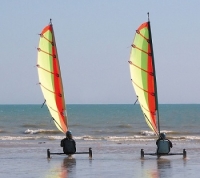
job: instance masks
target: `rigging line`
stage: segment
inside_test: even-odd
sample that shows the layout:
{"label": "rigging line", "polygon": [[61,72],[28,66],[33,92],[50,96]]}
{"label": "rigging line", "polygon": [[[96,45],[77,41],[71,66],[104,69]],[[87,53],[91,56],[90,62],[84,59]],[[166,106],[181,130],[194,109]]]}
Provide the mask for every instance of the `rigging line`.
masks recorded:
{"label": "rigging line", "polygon": [[37,64],[36,66],[41,69],[56,76],[59,77],[59,74],[57,73],[52,72],[44,68],[40,67],[41,66]]}
{"label": "rigging line", "polygon": [[152,127],[154,132],[158,135],[159,135],[157,131],[157,129],[156,131],[149,119],[145,114],[146,113],[143,113],[148,122],[151,126]]}
{"label": "rigging line", "polygon": [[46,99],[45,99],[41,107],[42,108],[46,102]]}
{"label": "rigging line", "polygon": [[38,52],[42,52],[51,56],[54,58],[56,58],[56,55],[51,54],[39,48],[37,48]]}
{"label": "rigging line", "polygon": [[155,96],[155,93],[151,92],[149,92],[149,91],[144,89],[139,86],[131,79],[132,82],[139,88],[149,94],[153,96]]}
{"label": "rigging line", "polygon": [[143,69],[140,67],[136,65],[131,61],[128,61],[129,63],[130,64],[145,72],[152,76],[154,76],[153,72],[150,72],[144,69]]}
{"label": "rigging line", "polygon": [[60,93],[55,93],[55,92],[50,90],[45,87],[40,83],[39,83],[43,88],[52,93],[59,96],[60,97],[62,97],[62,94]]}
{"label": "rigging line", "polygon": [[138,95],[137,98],[135,102],[134,101],[134,106],[136,104],[138,100]]}
{"label": "rigging line", "polygon": [[152,54],[145,51],[137,47],[137,46],[133,44],[132,45],[131,44],[132,48],[135,48],[141,51],[150,56],[152,56]]}
{"label": "rigging line", "polygon": [[64,130],[62,128],[54,118],[53,117],[51,118],[55,121],[53,122],[57,122],[56,123],[64,133]]}

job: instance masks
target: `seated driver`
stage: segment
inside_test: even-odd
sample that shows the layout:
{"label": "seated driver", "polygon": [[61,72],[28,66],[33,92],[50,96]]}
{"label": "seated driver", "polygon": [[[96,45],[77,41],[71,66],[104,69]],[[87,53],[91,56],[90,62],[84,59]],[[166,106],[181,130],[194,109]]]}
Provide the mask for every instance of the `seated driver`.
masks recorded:
{"label": "seated driver", "polygon": [[160,138],[156,141],[157,149],[157,154],[168,154],[170,152],[170,148],[174,147],[173,146],[171,141],[167,139],[166,140],[166,136],[165,133],[161,133],[160,136]]}
{"label": "seated driver", "polygon": [[74,154],[76,151],[76,143],[72,137],[72,135],[71,131],[67,131],[66,134],[66,138],[62,139],[61,142],[60,146],[63,147],[63,152],[68,155],[70,154]]}

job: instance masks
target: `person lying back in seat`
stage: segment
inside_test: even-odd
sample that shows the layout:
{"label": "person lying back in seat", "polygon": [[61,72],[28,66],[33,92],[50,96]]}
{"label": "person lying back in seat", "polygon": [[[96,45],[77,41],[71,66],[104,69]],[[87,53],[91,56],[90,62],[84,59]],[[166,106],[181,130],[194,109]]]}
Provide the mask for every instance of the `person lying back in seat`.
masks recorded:
{"label": "person lying back in seat", "polygon": [[67,131],[66,134],[66,138],[62,139],[61,142],[60,146],[63,147],[63,152],[68,155],[70,154],[74,154],[76,151],[76,143],[72,137],[72,135],[71,131]]}
{"label": "person lying back in seat", "polygon": [[157,154],[168,154],[170,152],[170,148],[174,147],[173,146],[171,141],[167,139],[166,140],[166,136],[165,133],[161,133],[159,138],[156,142],[157,148]]}

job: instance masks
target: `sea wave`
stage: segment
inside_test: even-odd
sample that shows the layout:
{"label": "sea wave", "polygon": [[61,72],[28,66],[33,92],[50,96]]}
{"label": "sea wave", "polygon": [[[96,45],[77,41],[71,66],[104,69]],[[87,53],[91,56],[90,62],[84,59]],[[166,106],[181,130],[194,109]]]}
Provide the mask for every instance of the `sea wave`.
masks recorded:
{"label": "sea wave", "polygon": [[24,134],[42,134],[40,133],[45,134],[60,134],[60,131],[56,130],[51,130],[41,129],[31,130],[33,129],[28,129],[24,131]]}
{"label": "sea wave", "polygon": [[[187,134],[187,132],[183,132],[168,130],[162,130],[159,132],[164,133],[168,136],[168,134],[171,135],[180,135]],[[142,134],[140,135],[152,136],[156,136],[155,132],[151,131],[143,130],[142,129],[140,133]]]}
{"label": "sea wave", "polygon": [[191,140],[200,140],[200,136],[185,136],[186,139]]}
{"label": "sea wave", "polygon": [[[142,141],[142,142],[154,140],[154,142],[157,138],[158,137],[150,136],[141,135],[127,136],[96,136],[88,135],[85,135],[81,136],[76,136],[72,137],[76,140],[93,141],[106,141],[119,142],[123,142],[130,141],[128,142],[137,141]],[[0,136],[0,140],[14,140],[12,141],[21,140],[60,140],[62,139],[66,136],[62,135],[61,136],[57,135],[41,135],[32,134],[25,136]],[[182,141],[200,141],[200,136],[176,136],[172,137],[167,137],[171,140]]]}
{"label": "sea wave", "polygon": [[5,140],[9,141],[14,140],[12,141],[23,140],[35,140],[39,138],[40,137],[34,137],[28,136],[30,137],[25,136],[27,137],[19,136],[1,136],[0,139],[1,140],[7,141]]}
{"label": "sea wave", "polygon": [[142,130],[141,132],[140,130],[140,134],[146,136],[155,136],[156,134],[152,131],[146,131]]}
{"label": "sea wave", "polygon": [[[140,130],[140,131],[129,129],[122,130],[118,129],[117,130],[115,129],[116,130],[108,129],[97,129],[99,130],[94,130],[92,131],[92,135],[99,136],[107,136],[109,135],[118,136],[122,135],[129,136],[139,135],[149,137],[153,137],[157,138],[157,134],[156,136],[155,132],[148,130]],[[168,136],[172,137],[186,135],[199,135],[197,134],[189,133],[185,132],[181,132],[168,130],[162,130],[161,133],[163,132],[166,133],[167,138]]]}
{"label": "sea wave", "polygon": [[[149,137],[138,135],[134,135],[136,136],[115,136],[99,137],[88,136],[78,137],[74,137],[75,140],[96,141],[109,141],[118,142],[135,141],[145,141],[143,142],[148,141],[155,140],[158,138],[156,137]],[[179,141],[191,141],[195,140],[196,141],[200,141],[200,136],[181,136],[179,137],[169,137],[169,139]]]}

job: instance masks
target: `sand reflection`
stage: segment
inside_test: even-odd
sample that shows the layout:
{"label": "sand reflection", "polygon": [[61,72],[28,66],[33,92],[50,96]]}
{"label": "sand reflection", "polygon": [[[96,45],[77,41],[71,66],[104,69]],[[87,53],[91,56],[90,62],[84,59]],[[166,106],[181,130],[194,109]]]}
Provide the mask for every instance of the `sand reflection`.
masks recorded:
{"label": "sand reflection", "polygon": [[157,159],[157,173],[158,177],[166,178],[170,178],[168,177],[172,176],[171,173],[171,161],[169,159],[165,159],[159,158],[161,159]]}
{"label": "sand reflection", "polygon": [[68,158],[64,158],[63,161],[61,168],[61,171],[60,178],[75,177],[76,173],[76,159],[72,157],[66,157]]}
{"label": "sand reflection", "polygon": [[168,159],[160,158],[158,159],[154,159],[142,160],[141,165],[143,172],[141,173],[141,177],[148,178],[170,178],[168,177],[172,176],[172,172],[171,161]]}

